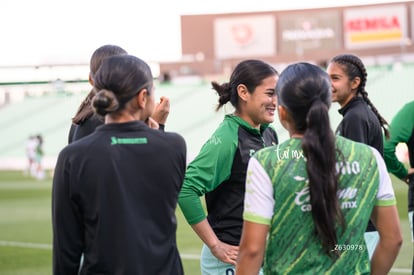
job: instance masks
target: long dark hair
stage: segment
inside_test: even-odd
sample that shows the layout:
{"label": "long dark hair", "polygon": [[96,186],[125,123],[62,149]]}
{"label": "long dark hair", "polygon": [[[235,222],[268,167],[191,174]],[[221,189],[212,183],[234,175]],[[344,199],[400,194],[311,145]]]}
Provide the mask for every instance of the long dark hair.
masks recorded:
{"label": "long dark hair", "polygon": [[349,54],[343,54],[335,56],[331,59],[330,63],[336,63],[341,65],[350,80],[354,80],[358,76],[361,80],[360,84],[357,90],[357,94],[359,93],[367,104],[371,109],[377,117],[384,132],[384,135],[388,138],[390,138],[388,128],[387,130],[388,123],[381,115],[369,98],[366,90],[365,89],[368,74],[366,69],[361,59],[355,55]]}
{"label": "long dark hair", "polygon": [[[89,77],[94,81],[95,75],[97,71],[101,65],[103,60],[108,57],[112,56],[117,55],[127,54],[127,52],[122,48],[116,45],[112,45],[108,44],[109,45],[104,45],[96,49],[92,55],[90,61],[90,73]],[[95,91],[93,88],[86,96],[78,108],[77,112],[72,119],[73,124],[79,124],[83,122],[94,114],[94,111],[91,105],[92,98],[95,96]]]}
{"label": "long dark hair", "polygon": [[253,93],[256,87],[260,85],[265,78],[278,74],[277,70],[270,65],[264,62],[265,61],[250,59],[252,60],[245,60],[241,62],[236,66],[231,75],[229,82],[227,82],[220,84],[216,82],[211,82],[213,88],[219,96],[219,102],[217,106],[216,111],[218,111],[225,104],[230,101],[233,106],[237,111],[239,108],[239,103],[237,89],[238,85],[243,84],[245,85],[250,93]]}
{"label": "long dark hair", "polygon": [[276,90],[279,105],[284,106],[292,119],[296,133],[303,134],[302,147],[306,160],[306,168],[308,176],[313,219],[317,233],[327,254],[332,255],[333,248],[337,242],[336,228],[338,224],[344,228],[344,220],[337,195],[338,185],[338,176],[336,170],[336,156],[335,137],[330,125],[329,112],[331,101],[330,81],[328,74],[319,67],[308,63],[295,63],[284,69],[279,78]]}
{"label": "long dark hair", "polygon": [[153,85],[153,79],[150,67],[146,62],[132,55],[120,55],[106,58],[102,63],[95,76],[94,88],[96,91],[96,95],[92,101],[92,105],[96,112],[103,116],[110,113],[114,113],[123,110],[128,102],[136,95],[145,88],[150,95]]}

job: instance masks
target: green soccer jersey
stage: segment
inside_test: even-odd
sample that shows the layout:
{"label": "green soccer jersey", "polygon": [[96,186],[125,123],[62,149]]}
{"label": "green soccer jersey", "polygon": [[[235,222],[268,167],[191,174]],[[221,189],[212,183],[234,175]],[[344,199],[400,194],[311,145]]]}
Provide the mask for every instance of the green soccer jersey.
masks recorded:
{"label": "green soccer jersey", "polygon": [[411,101],[403,106],[403,107],[395,116],[392,120],[390,124],[390,138],[388,139],[384,138],[384,159],[386,163],[388,171],[396,176],[401,179],[403,179],[408,175],[408,171],[404,164],[397,159],[396,152],[396,148],[399,143],[404,143],[407,145],[409,154],[410,162],[410,167],[414,167],[414,101]]}
{"label": "green soccer jersey", "polygon": [[346,224],[345,230],[337,229],[338,244],[331,248],[338,251],[341,255],[338,259],[330,258],[323,249],[320,240],[316,235],[316,231],[312,218],[306,163],[301,146],[301,139],[293,138],[279,145],[263,149],[256,153],[249,164],[246,186],[244,220],[257,223],[266,224],[270,226],[265,258],[264,268],[265,274],[370,274],[370,264],[363,236],[374,205],[395,205],[394,192],[384,162],[378,152],[371,147],[340,137],[336,137],[336,147],[342,152],[343,157],[337,159],[337,170],[340,175],[339,186],[337,194]]}

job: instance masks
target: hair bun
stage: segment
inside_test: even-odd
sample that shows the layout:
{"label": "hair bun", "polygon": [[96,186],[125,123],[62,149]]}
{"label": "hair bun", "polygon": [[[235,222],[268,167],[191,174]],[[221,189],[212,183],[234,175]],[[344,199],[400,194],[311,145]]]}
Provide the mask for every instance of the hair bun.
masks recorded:
{"label": "hair bun", "polygon": [[101,115],[103,116],[107,114],[117,110],[119,106],[119,103],[115,95],[112,91],[105,89],[101,89],[103,90],[98,91],[92,101],[92,105],[96,112]]}

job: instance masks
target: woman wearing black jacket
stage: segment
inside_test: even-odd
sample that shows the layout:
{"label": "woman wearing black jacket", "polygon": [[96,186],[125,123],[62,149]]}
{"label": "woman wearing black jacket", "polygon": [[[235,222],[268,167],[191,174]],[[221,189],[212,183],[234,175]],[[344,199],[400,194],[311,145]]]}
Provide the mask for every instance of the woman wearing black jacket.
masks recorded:
{"label": "woman wearing black jacket", "polygon": [[[105,118],[105,124],[99,127],[91,134],[65,147],[59,154],[53,181],[52,206],[53,241],[53,274],[60,274],[87,274],[184,274],[176,242],[176,221],[175,212],[179,191],[183,181],[186,164],[186,143],[180,135],[152,129],[145,123],[152,113],[155,105],[154,98],[153,80],[149,66],[143,61],[131,55],[112,56],[104,60],[95,77],[94,87],[97,93],[92,102],[95,112]],[[80,265],[82,253],[84,260]]]}

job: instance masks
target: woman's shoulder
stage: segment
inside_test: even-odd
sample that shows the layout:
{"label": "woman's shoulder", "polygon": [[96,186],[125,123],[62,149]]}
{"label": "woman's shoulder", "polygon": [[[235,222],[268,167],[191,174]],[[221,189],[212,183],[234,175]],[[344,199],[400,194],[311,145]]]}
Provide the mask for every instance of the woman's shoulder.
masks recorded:
{"label": "woman's shoulder", "polygon": [[101,125],[104,124],[104,119],[100,116],[96,114],[93,114],[93,115],[83,121],[83,122],[77,125],[80,127],[86,127],[84,128],[91,127],[96,127]]}
{"label": "woman's shoulder", "polygon": [[163,143],[168,147],[175,146],[177,147],[186,146],[186,142],[183,136],[180,134],[176,132],[164,131],[152,129],[150,129],[153,135],[158,136],[157,140],[159,140],[156,142]]}
{"label": "woman's shoulder", "polygon": [[238,129],[240,125],[231,119],[229,119],[227,115],[226,117],[210,135],[207,140],[207,143],[214,143],[215,145],[232,143],[235,141],[237,141],[237,137]]}
{"label": "woman's shoulder", "polygon": [[349,149],[355,151],[361,152],[365,150],[370,150],[371,146],[367,145],[366,143],[355,141],[349,138],[341,136],[337,136],[335,137],[336,143],[336,147],[340,149],[342,151],[345,149]]}
{"label": "woman's shoulder", "polygon": [[368,106],[364,107],[360,108],[353,108],[349,109],[349,111],[345,114],[343,119],[346,120],[352,120],[356,119],[357,120],[361,120],[365,119],[365,113],[367,112],[368,108]]}
{"label": "woman's shoulder", "polygon": [[177,141],[181,140],[184,141],[184,137],[180,134],[177,132],[173,132],[165,131],[167,132],[159,131],[161,135],[164,135],[170,139],[177,140]]}

